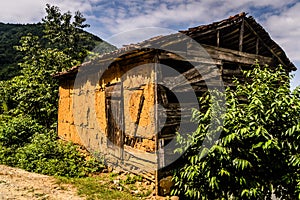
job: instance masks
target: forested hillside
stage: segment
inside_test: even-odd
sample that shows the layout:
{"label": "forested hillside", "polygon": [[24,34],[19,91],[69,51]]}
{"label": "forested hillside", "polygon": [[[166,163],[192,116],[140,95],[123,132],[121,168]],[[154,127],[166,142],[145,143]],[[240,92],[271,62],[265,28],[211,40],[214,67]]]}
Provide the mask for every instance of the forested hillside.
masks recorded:
{"label": "forested hillside", "polygon": [[[18,74],[20,69],[18,64],[24,56],[24,52],[18,51],[13,47],[20,45],[20,41],[21,37],[26,35],[31,34],[35,36],[39,36],[41,45],[45,47],[46,43],[43,38],[44,33],[43,30],[44,28],[42,23],[32,24],[6,24],[0,22],[0,80],[6,80]],[[100,38],[85,31],[80,30],[89,37],[84,42],[88,50],[92,51],[96,45],[101,45],[101,48],[96,48],[99,53],[109,52],[117,48],[104,41]]]}

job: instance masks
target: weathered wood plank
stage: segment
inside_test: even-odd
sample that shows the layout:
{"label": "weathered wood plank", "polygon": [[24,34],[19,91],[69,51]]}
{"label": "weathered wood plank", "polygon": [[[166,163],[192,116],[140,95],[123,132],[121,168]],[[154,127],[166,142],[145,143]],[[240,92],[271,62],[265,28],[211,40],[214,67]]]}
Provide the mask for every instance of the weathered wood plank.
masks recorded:
{"label": "weathered wood plank", "polygon": [[256,43],[256,55],[260,54],[259,53],[259,38],[257,36]]}
{"label": "weathered wood plank", "polygon": [[[195,55],[190,55],[186,56],[186,54],[188,52],[176,52],[178,53],[177,55],[175,50],[174,52],[164,52],[159,54],[158,56],[160,60],[168,60],[166,59],[181,61],[185,61],[189,62],[193,64],[198,63],[210,64],[217,65],[221,65],[222,63],[223,62],[219,59],[213,59],[206,55],[202,57],[199,56],[199,52],[198,51],[198,55],[194,56]],[[180,56],[181,55],[185,55],[184,57]]]}
{"label": "weathered wood plank", "polygon": [[217,30],[217,47],[220,47],[220,30]]}
{"label": "weathered wood plank", "polygon": [[124,145],[124,158],[122,161],[124,166],[129,165],[134,166],[136,169],[137,170],[144,172],[152,173],[155,171],[157,163],[156,153],[150,153],[138,150],[126,145]]}
{"label": "weathered wood plank", "polygon": [[243,45],[244,31],[244,19],[242,19],[241,27],[240,28],[239,43],[239,51],[242,52],[243,50]]}
{"label": "weathered wood plank", "polygon": [[228,23],[229,24],[221,25],[213,29],[210,29],[204,32],[197,32],[193,34],[189,35],[190,36],[193,38],[200,37],[204,35],[206,35],[211,34],[217,31],[217,30],[221,30],[228,27],[232,26],[232,24]]}
{"label": "weathered wood plank", "polygon": [[165,77],[159,84],[163,85],[168,86],[171,91],[175,88],[193,84],[198,82],[205,81],[210,82],[209,80],[213,78],[220,78],[221,74],[220,69],[217,68],[213,66],[202,66],[198,68],[193,68],[181,74],[176,77]]}
{"label": "weathered wood plank", "polygon": [[[216,59],[221,60],[232,62],[251,65],[254,64],[255,60],[257,60],[262,64],[268,64],[272,63],[272,58],[259,55],[252,54],[224,48],[201,44],[212,58],[212,59]],[[188,50],[189,56],[190,57],[194,55],[195,56],[199,55],[199,53],[197,50],[193,49],[194,50]],[[196,48],[198,47],[193,47]]]}
{"label": "weathered wood plank", "polygon": [[144,95],[144,90],[143,90],[141,95],[140,98],[138,110],[137,117],[135,123],[134,136],[138,135],[137,134],[137,130],[139,125],[141,113],[143,108],[145,98]]}
{"label": "weathered wood plank", "polygon": [[105,88],[106,96],[108,98],[120,98],[121,96],[121,83],[117,83],[117,84],[110,85]]}
{"label": "weathered wood plank", "polygon": [[[262,44],[263,45],[277,58],[280,63],[281,64],[287,68],[287,67],[280,57],[274,52],[272,48],[271,48],[267,45],[266,45],[259,35],[246,20],[245,23],[245,24],[247,27],[248,28],[255,34]],[[266,64],[268,64],[267,62]]]}

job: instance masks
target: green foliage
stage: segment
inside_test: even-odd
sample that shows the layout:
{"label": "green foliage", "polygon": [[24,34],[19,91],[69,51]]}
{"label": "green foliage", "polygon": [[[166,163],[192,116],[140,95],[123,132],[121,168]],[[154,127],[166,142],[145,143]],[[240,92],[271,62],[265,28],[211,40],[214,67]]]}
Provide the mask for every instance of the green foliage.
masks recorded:
{"label": "green foliage", "polygon": [[40,44],[38,38],[34,36],[26,36],[21,39],[22,46],[17,47],[19,51],[24,51],[26,55],[20,64],[21,70],[21,74],[8,81],[10,89],[9,91],[14,93],[10,95],[6,104],[11,105],[10,112],[30,116],[44,126],[50,128],[55,125],[57,114],[58,88],[58,82],[50,76],[51,74],[65,69],[74,65],[78,62],[62,52],[55,49],[43,49]]}
{"label": "green foliage", "polygon": [[137,182],[137,181],[141,182],[143,179],[143,177],[138,175],[139,176],[132,176],[129,174],[127,174],[125,180],[123,180],[119,181],[123,184],[133,184]]}
{"label": "green foliage", "polygon": [[0,143],[2,146],[11,147],[18,147],[22,146],[26,143],[28,143],[33,135],[38,133],[42,133],[44,132],[44,128],[33,120],[32,120],[28,117],[14,117],[2,115],[1,117],[0,126]]}
{"label": "green foliage", "polygon": [[[42,48],[49,48],[53,49],[56,48],[53,44],[49,46],[49,40],[44,38],[49,36],[44,32],[45,28],[45,23],[29,24],[8,24],[0,23],[0,80],[8,80],[15,76],[20,74],[20,68],[17,64],[22,61],[22,60],[25,55],[25,51],[19,51],[14,48],[14,46],[19,46],[21,38],[30,34],[38,37],[39,42]],[[70,48],[70,44],[65,41],[71,41],[73,43],[78,40],[73,49],[79,47],[84,46],[87,51],[91,51],[97,46],[96,52],[101,53],[109,52],[116,49],[116,47],[104,41],[98,37],[92,34],[82,30],[82,25],[80,28],[80,21],[84,19],[82,15],[75,13],[73,26],[71,22],[70,22],[69,26],[78,27],[72,32],[77,34],[72,36],[65,38],[68,39],[60,43],[60,48],[59,50],[63,49]],[[78,56],[69,49],[70,56],[80,57],[80,61],[86,53],[86,51],[82,52],[81,56]],[[64,34],[59,32],[64,29],[60,28],[55,30],[60,34]],[[54,30],[49,26],[47,26],[52,32],[54,35]],[[78,23],[75,23],[75,18],[77,18]],[[76,50],[76,51],[80,51],[80,49]],[[44,20],[47,18],[45,16]],[[68,23],[63,23],[66,25]],[[66,34],[63,35],[66,37]],[[67,13],[66,15],[71,13]],[[60,22],[62,22],[62,18]]]}
{"label": "green foliage", "polygon": [[43,126],[50,128],[55,126],[57,115],[58,87],[58,80],[51,77],[51,74],[68,69],[73,66],[78,64],[83,61],[83,58],[87,56],[88,50],[96,43],[92,43],[91,35],[82,30],[89,25],[84,24],[85,19],[80,12],[76,12],[73,20],[70,12],[61,14],[59,8],[47,4],[46,10],[47,14],[43,21],[44,33],[42,37],[34,36],[30,34],[21,38],[20,45],[14,48],[24,55],[22,62],[18,63],[21,70],[19,74],[10,80],[0,82],[0,111],[16,114],[27,115],[34,119]]}
{"label": "green foliage", "polygon": [[68,144],[58,141],[56,137],[56,133],[52,131],[48,131],[43,127],[28,117],[17,117],[5,116],[1,115],[0,132],[0,163],[18,167],[34,172],[51,175],[55,175],[73,177],[77,177],[84,176],[91,172],[98,171],[104,166],[100,163],[93,159],[87,161],[84,156],[79,153],[76,146],[69,143]]}
{"label": "green foliage", "polygon": [[[177,139],[181,146],[176,152],[185,152],[184,157],[185,162],[175,173],[174,177],[175,185],[173,193],[191,199],[259,199],[270,198],[272,193],[284,199],[295,199],[300,198],[300,159],[299,154],[300,124],[299,120],[300,110],[300,89],[291,92],[289,88],[289,78],[281,66],[272,71],[269,67],[260,67],[257,63],[253,70],[245,71],[245,78],[250,81],[245,83],[235,80],[236,89],[226,90],[226,113],[222,116],[224,123],[211,129],[210,119],[214,114],[210,108],[213,100],[208,95],[200,99],[201,105],[200,111],[196,109],[193,114],[193,120],[200,125],[197,130],[186,138],[179,135]],[[219,139],[215,141],[211,147],[202,144],[206,136],[214,135],[219,128],[223,129]]]}
{"label": "green foliage", "polygon": [[68,144],[60,142],[46,135],[40,134],[34,136],[31,142],[23,147],[18,149],[15,156],[18,161],[17,166],[26,170],[44,174],[61,176],[74,177],[78,177],[85,176],[91,172],[97,171],[104,166],[100,163],[93,160],[88,161],[77,151],[77,147],[68,142]]}
{"label": "green foliage", "polygon": [[22,36],[27,35],[30,33],[34,35],[36,35],[40,37],[42,36],[43,25],[41,23],[35,24],[29,24],[25,25],[19,24],[8,24],[0,23],[0,80],[7,80],[19,74],[20,69],[18,65],[18,61],[19,63],[23,57],[23,53],[15,50],[14,46],[19,44],[19,42]]}
{"label": "green foliage", "polygon": [[[21,70],[19,74],[11,79],[6,81],[0,81],[0,120],[0,163],[23,168],[27,170],[50,175],[54,175],[74,177],[84,176],[90,172],[97,171],[104,165],[93,159],[87,161],[84,156],[77,151],[77,147],[72,144],[67,144],[57,141],[57,134],[55,131],[57,118],[58,88],[58,81],[50,76],[54,73],[65,70],[81,62],[83,54],[87,52],[87,44],[81,41],[83,30],[78,30],[87,26],[82,24],[85,20],[78,11],[75,15],[75,21],[69,26],[71,13],[60,14],[58,8],[47,5],[47,15],[44,21],[45,33],[42,38],[30,34],[21,38],[20,45],[15,48],[25,56],[19,64]],[[52,20],[56,15],[62,16],[57,23]],[[67,34],[76,41],[65,40]],[[60,29],[53,27],[58,25],[63,25]],[[57,34],[59,38],[52,38]]]}
{"label": "green foliage", "polygon": [[89,27],[89,25],[83,23],[87,20],[83,16],[79,11],[75,12],[73,23],[72,20],[72,13],[68,12],[62,14],[58,7],[47,4],[46,7],[47,16],[43,19],[45,39],[49,40],[48,41],[48,45],[52,48],[57,49],[68,55],[75,60],[82,61],[87,55],[87,44],[84,42],[92,39],[85,32],[81,31],[84,28]]}

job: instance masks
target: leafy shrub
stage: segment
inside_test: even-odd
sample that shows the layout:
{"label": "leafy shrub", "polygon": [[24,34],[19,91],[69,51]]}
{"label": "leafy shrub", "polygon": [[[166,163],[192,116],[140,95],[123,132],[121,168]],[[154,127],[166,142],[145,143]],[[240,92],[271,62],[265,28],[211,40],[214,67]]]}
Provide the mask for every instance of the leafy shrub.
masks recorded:
{"label": "leafy shrub", "polygon": [[91,161],[87,161],[84,156],[79,153],[76,146],[70,143],[64,143],[60,141],[54,140],[50,137],[43,134],[41,135],[35,135],[30,143],[19,149],[16,153],[16,158],[18,161],[17,166],[26,170],[44,174],[62,176],[75,177],[84,176],[88,173],[96,170],[103,165],[99,163]]}
{"label": "leafy shrub", "polygon": [[2,144],[2,146],[10,147],[15,146],[22,146],[26,143],[28,143],[33,135],[39,133],[45,133],[45,129],[40,125],[35,122],[35,121],[28,117],[14,117],[5,115],[1,115],[0,118],[0,144]]}
{"label": "leafy shrub", "polygon": [[[193,120],[199,124],[198,129],[186,138],[178,135],[178,144],[182,145],[176,150],[179,152],[185,152],[183,160],[184,164],[176,170],[174,177],[176,183],[172,193],[182,196],[187,199],[270,199],[272,194],[285,199],[300,199],[300,121],[300,92],[299,88],[291,93],[289,85],[289,78],[281,66],[274,71],[267,67],[261,67],[257,64],[254,69],[244,72],[248,82],[242,83],[237,80],[234,82],[236,86],[235,90],[226,89],[226,112],[222,117],[225,122],[211,131],[210,117],[214,114],[210,108],[211,102],[209,95],[200,99],[201,105],[201,111],[195,110],[193,114]],[[211,147],[201,148],[204,138],[208,135],[213,135],[219,128],[223,130],[219,139],[215,141]]]}
{"label": "leafy shrub", "polygon": [[50,175],[73,177],[77,177],[84,176],[91,172],[98,171],[103,167],[103,164],[93,159],[88,160],[76,150],[78,147],[70,143],[66,143],[57,140],[55,131],[48,131],[40,125],[30,118],[2,116],[3,121],[0,124],[0,163],[22,168],[29,171]]}

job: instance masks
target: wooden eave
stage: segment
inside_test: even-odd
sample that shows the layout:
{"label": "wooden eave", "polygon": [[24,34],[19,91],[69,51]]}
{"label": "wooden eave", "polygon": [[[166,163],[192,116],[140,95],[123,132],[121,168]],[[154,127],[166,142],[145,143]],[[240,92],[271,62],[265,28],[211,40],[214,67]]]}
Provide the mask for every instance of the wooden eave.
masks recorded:
{"label": "wooden eave", "polygon": [[204,44],[240,51],[253,54],[257,54],[262,56],[276,58],[280,64],[284,66],[288,71],[295,71],[296,69],[295,65],[288,58],[283,50],[276,42],[272,40],[270,36],[264,28],[259,24],[255,21],[253,17],[247,17],[245,13],[241,13],[239,14],[224,20],[207,25],[190,28],[184,31],[179,31],[182,33],[187,35],[191,37],[199,43]]}
{"label": "wooden eave", "polygon": [[[109,64],[113,62],[132,62],[131,59],[151,53],[158,53],[161,48],[168,47],[182,43],[188,43],[187,39],[192,38],[193,39],[205,48],[208,53],[211,54],[212,61],[216,64],[220,64],[221,59],[222,60],[239,63],[249,64],[253,64],[253,60],[257,59],[261,61],[261,64],[270,64],[272,59],[277,59],[279,64],[281,64],[289,71],[294,71],[296,68],[286,55],[282,48],[275,42],[271,38],[264,28],[253,19],[253,17],[247,17],[245,13],[241,13],[227,19],[207,25],[190,28],[187,30],[177,33],[164,36],[159,36],[151,38],[140,43],[127,45],[115,51],[101,55],[96,60],[76,66],[67,71],[58,73],[52,76],[58,78],[74,76],[82,66],[95,65],[102,65]],[[180,56],[176,55],[176,51],[172,51],[172,53],[165,52],[160,54],[160,59],[167,59],[167,57],[177,60],[183,60]],[[203,58],[198,58],[194,57],[198,62],[203,61]],[[182,37],[182,34],[189,36],[190,37]],[[207,63],[210,59],[206,59]],[[155,50],[156,46],[158,50]]]}

